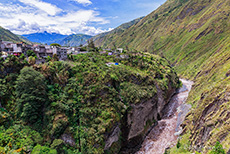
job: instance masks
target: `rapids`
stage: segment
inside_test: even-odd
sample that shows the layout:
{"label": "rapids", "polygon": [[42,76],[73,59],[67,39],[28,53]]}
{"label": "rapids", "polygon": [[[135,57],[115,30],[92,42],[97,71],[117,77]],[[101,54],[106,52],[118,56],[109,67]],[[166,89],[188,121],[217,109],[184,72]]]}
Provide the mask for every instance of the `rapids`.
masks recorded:
{"label": "rapids", "polygon": [[163,154],[165,151],[165,149],[169,148],[176,145],[177,141],[177,139],[181,133],[182,130],[180,126],[184,120],[186,115],[191,107],[191,105],[187,104],[185,104],[186,101],[193,84],[193,82],[188,80],[180,79],[182,81],[183,85],[172,98],[169,103],[165,108],[163,111],[163,116],[161,120],[158,123],[150,132],[146,137],[140,149],[136,154]]}

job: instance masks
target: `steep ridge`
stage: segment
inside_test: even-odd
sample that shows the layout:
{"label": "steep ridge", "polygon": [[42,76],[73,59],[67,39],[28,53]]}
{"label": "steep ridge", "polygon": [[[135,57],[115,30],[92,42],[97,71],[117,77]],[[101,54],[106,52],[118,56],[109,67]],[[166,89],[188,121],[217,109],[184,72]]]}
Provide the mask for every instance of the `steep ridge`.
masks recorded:
{"label": "steep ridge", "polygon": [[8,30],[3,28],[0,26],[0,39],[5,41],[9,41],[18,42],[25,41],[21,38],[19,38],[19,37]]}
{"label": "steep ridge", "polygon": [[65,46],[78,46],[82,44],[82,45],[86,43],[88,39],[89,39],[93,36],[81,34],[74,34],[69,36],[68,36],[61,41],[60,44],[60,45]]}
{"label": "steep ridge", "polygon": [[229,110],[230,83],[229,79],[230,73],[230,48],[229,44],[230,40],[229,33],[230,35],[230,1],[226,0],[168,0],[166,3],[121,34],[114,35],[112,40],[106,43],[96,42],[96,44],[105,47],[111,47],[115,44],[116,46],[125,48],[127,45],[129,49],[134,49],[156,53],[166,57],[175,67],[180,76],[195,81],[194,87],[192,89],[188,99],[188,103],[192,104],[192,110],[188,115],[184,124],[184,134],[181,140],[181,146],[177,152],[182,153],[185,151],[196,151],[206,153],[210,151],[217,141],[221,142],[226,152],[230,150],[230,134],[228,133],[230,129],[230,115]]}
{"label": "steep ridge", "polygon": [[[133,20],[129,22],[123,24],[109,32],[104,32],[106,33],[99,34],[93,37],[93,39],[96,43],[96,44],[104,47],[108,45],[109,44],[111,44],[111,41],[115,39],[116,37],[114,36],[122,34],[123,32],[132,26],[136,24],[142,19],[145,17],[140,17],[140,18]],[[114,47],[114,44],[112,44],[112,47]]]}

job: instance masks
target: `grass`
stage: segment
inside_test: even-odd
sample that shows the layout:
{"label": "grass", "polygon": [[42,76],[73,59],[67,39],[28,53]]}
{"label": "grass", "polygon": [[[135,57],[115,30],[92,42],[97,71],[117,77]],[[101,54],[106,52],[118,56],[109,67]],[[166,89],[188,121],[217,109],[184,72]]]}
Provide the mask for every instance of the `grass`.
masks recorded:
{"label": "grass", "polygon": [[[111,47],[113,42],[117,46],[125,48],[127,45],[130,49],[145,50],[152,53],[156,53],[165,57],[175,66],[175,70],[181,77],[195,81],[195,83],[190,93],[187,103],[192,104],[192,109],[185,122],[187,131],[187,134],[190,134],[188,140],[191,141],[191,146],[202,144],[207,147],[213,146],[217,140],[220,141],[226,151],[229,149],[230,141],[228,140],[229,136],[224,135],[226,130],[228,130],[228,126],[227,122],[223,123],[224,119],[224,115],[228,113],[229,107],[228,103],[230,99],[228,95],[230,83],[229,77],[226,76],[230,69],[230,48],[229,44],[230,40],[229,6],[229,2],[224,0],[190,0],[186,1],[168,0],[165,4],[161,5],[158,9],[147,16],[135,25],[126,30],[120,34],[109,34],[107,37],[113,38],[104,42],[95,42],[99,45],[106,47]],[[215,106],[209,110],[208,107],[216,103],[225,106],[223,107]],[[203,154],[209,152],[204,148]],[[156,14],[159,16],[156,20],[154,18]],[[206,138],[201,137],[206,133]],[[191,151],[196,151],[196,149],[191,149]]]}

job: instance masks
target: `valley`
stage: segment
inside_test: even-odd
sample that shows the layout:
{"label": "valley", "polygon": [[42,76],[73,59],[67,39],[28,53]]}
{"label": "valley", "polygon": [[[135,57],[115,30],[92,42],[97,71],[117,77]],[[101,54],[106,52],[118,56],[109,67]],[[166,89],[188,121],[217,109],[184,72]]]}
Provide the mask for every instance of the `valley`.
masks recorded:
{"label": "valley", "polygon": [[[168,0],[150,14],[123,24],[113,29],[94,36],[76,33],[69,35],[44,32],[19,36],[0,26],[0,34],[4,47],[1,43],[0,74],[0,153],[35,153],[68,154],[74,153],[81,154],[119,154],[194,154],[225,154],[230,152],[230,61],[230,2],[226,0]],[[96,18],[89,23],[95,23],[103,18]],[[18,54],[16,47],[23,49],[22,54]],[[54,43],[55,47],[46,44]],[[31,50],[27,54],[27,46]]]}
{"label": "valley", "polygon": [[191,107],[191,105],[185,104],[188,96],[194,82],[181,79],[183,86],[178,91],[171,99],[169,103],[165,108],[163,111],[163,116],[161,120],[159,120],[157,126],[153,127],[153,128],[146,137],[143,143],[141,149],[135,154],[161,154],[165,153],[166,150],[171,148],[177,144],[177,140],[179,136],[182,132],[182,129],[180,125],[182,124],[185,118]]}

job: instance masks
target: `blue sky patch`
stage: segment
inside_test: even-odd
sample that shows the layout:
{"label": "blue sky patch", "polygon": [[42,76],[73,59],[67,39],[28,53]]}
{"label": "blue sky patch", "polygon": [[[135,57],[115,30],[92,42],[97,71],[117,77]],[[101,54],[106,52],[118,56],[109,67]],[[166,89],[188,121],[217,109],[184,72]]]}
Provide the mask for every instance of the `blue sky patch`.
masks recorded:
{"label": "blue sky patch", "polygon": [[81,33],[91,35],[95,35],[99,33],[105,32],[117,27],[123,23],[128,22],[134,19],[147,15],[158,7],[166,1],[164,0],[11,0],[9,3],[9,0],[0,0],[0,26],[8,29],[17,34],[28,34],[46,31],[50,33],[58,33],[68,35],[73,34],[77,34]]}

